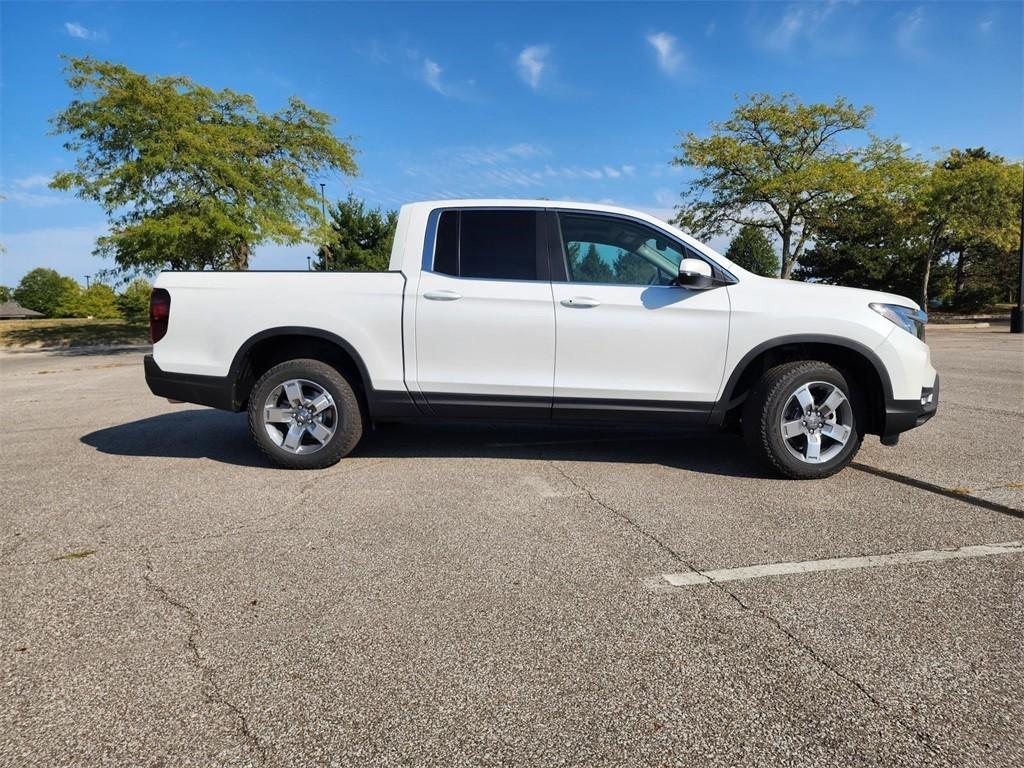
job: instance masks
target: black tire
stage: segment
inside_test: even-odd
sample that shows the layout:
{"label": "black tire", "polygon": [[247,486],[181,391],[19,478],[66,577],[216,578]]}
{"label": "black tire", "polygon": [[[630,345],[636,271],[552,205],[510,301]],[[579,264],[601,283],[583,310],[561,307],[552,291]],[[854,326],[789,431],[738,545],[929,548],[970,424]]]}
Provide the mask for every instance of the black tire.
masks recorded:
{"label": "black tire", "polygon": [[[363,429],[363,417],[359,401],[351,384],[337,369],[321,361],[310,359],[295,359],[276,365],[265,373],[255,384],[249,398],[248,418],[251,435],[264,454],[276,465],[290,469],[319,469],[333,465],[353,450],[361,438]],[[329,423],[334,429],[333,435],[320,447],[308,453],[294,453],[277,444],[271,436],[264,421],[264,405],[275,389],[290,380],[305,380],[327,392],[334,401],[333,415]],[[314,441],[304,437],[307,443]]]}
{"label": "black tire", "polygon": [[[751,391],[743,407],[742,428],[744,440],[755,456],[782,475],[794,479],[819,479],[835,474],[852,461],[862,441],[862,426],[864,422],[863,394],[851,386],[842,373],[828,364],[818,361],[799,361],[779,365],[765,372]],[[783,415],[793,393],[803,385],[821,381],[839,388],[848,401],[852,420],[849,436],[836,454],[827,460],[816,463],[809,463],[793,454],[782,434]],[[829,438],[830,447],[836,444]]]}

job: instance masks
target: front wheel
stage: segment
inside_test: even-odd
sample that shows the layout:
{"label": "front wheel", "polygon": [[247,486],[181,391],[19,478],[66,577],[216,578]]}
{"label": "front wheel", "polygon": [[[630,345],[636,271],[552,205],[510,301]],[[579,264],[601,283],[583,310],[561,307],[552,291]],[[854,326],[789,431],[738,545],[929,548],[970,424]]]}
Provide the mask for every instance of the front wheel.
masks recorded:
{"label": "front wheel", "polygon": [[248,412],[250,432],[265,455],[275,463],[288,469],[317,469],[335,464],[355,447],[362,434],[362,416],[358,400],[351,385],[338,370],[318,360],[298,359],[282,363],[270,369],[255,384],[249,398]]}
{"label": "front wheel", "polygon": [[860,393],[852,389],[844,376],[833,367],[817,360],[780,364],[766,372],[752,390],[745,403],[742,418],[744,439],[755,454],[783,475],[796,479],[815,479],[830,476],[851,462],[862,442],[857,420],[862,413]]}

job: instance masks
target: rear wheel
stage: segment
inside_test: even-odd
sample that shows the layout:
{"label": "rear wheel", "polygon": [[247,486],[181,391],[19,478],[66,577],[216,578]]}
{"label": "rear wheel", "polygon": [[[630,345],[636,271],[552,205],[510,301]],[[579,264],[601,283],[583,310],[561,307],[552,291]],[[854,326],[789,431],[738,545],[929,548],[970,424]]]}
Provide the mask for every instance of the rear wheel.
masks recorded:
{"label": "rear wheel", "polygon": [[341,373],[329,365],[313,359],[298,359],[282,363],[268,370],[254,386],[250,395],[248,412],[250,432],[265,455],[280,466],[293,469],[316,469],[333,465],[353,449],[362,435],[362,416],[358,400],[351,385]]}
{"label": "rear wheel", "polygon": [[820,361],[803,361],[779,365],[766,372],[748,396],[743,413],[743,434],[748,445],[757,456],[785,476],[797,479],[823,478],[838,472],[852,460],[860,446],[861,438],[857,420],[863,420],[862,397],[838,370]]}

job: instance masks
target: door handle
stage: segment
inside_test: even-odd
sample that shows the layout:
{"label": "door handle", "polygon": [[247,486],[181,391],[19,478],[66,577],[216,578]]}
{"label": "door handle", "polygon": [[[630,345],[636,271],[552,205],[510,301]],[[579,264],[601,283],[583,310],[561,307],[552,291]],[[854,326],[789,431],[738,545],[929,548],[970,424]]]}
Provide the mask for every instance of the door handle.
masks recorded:
{"label": "door handle", "polygon": [[434,290],[425,292],[423,295],[425,299],[440,301],[453,301],[462,298],[461,294],[450,290],[440,289],[442,290]]}
{"label": "door handle", "polygon": [[598,300],[590,297],[582,296],[576,296],[564,299],[560,303],[564,306],[572,308],[593,308],[599,306],[601,302]]}

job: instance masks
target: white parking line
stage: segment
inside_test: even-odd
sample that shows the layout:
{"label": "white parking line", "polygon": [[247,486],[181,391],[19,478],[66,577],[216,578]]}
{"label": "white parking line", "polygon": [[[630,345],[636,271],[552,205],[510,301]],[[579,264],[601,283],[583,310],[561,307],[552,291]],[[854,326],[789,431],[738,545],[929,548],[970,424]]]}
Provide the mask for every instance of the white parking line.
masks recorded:
{"label": "white parking line", "polygon": [[949,550],[927,550],[866,556],[779,563],[704,571],[661,575],[661,581],[675,587],[680,587],[800,573],[867,568],[957,559],[975,558],[999,555],[1024,553],[1024,542],[1018,540],[1003,543],[966,546]]}

